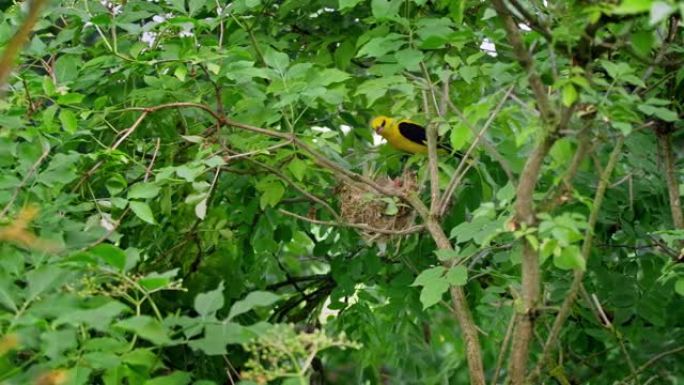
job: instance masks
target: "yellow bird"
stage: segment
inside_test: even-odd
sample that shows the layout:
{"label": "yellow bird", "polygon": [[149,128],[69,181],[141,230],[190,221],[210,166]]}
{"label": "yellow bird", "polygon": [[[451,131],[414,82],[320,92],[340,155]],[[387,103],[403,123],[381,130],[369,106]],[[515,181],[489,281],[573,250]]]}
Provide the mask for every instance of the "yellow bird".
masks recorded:
{"label": "yellow bird", "polygon": [[[374,131],[386,139],[390,145],[397,149],[412,153],[427,153],[427,140],[426,131],[424,127],[418,124],[405,119],[397,120],[384,116],[379,116],[371,119],[371,126]],[[438,147],[448,151],[451,150],[446,146],[438,143]]]}

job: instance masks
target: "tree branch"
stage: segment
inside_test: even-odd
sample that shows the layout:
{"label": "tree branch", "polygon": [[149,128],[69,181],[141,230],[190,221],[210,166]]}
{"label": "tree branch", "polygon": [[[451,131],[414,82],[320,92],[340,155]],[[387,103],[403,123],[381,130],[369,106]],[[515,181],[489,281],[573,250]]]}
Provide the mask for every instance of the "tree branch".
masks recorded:
{"label": "tree branch", "polygon": [[311,218],[294,213],[284,209],[277,210],[283,214],[284,214],[300,220],[315,224],[336,227],[348,227],[381,234],[394,235],[405,235],[418,232],[424,229],[423,225],[412,226],[408,228],[399,230],[395,230],[378,228],[365,224],[344,222],[326,221]]}
{"label": "tree branch", "polygon": [[[656,134],[661,153],[662,161],[669,197],[669,203],[673,224],[676,229],[684,229],[684,216],[682,210],[679,189],[679,185],[671,143],[671,130],[666,128],[656,130]],[[660,124],[666,124],[664,122]]]}
{"label": "tree branch", "polygon": [[[625,138],[621,135],[617,141],[606,166],[601,173],[599,183],[596,190],[587,226],[581,251],[581,257],[586,262],[589,257],[593,243],[594,231],[605,194],[605,192],[609,184],[612,172],[616,165],[621,153]],[[543,351],[534,369],[529,377],[528,381],[534,384],[540,373],[543,364],[547,363],[550,354],[559,336],[564,323],[569,315],[581,285],[585,270],[576,270],[574,276],[571,286],[555,319],[548,337],[544,344]]]}
{"label": "tree branch", "polygon": [[492,3],[503,23],[507,33],[507,37],[512,46],[517,59],[528,74],[529,83],[536,98],[538,107],[544,122],[548,124],[552,122],[554,117],[554,112],[551,106],[544,86],[534,67],[533,61],[524,44],[518,27],[502,0],[492,0]]}
{"label": "tree branch", "polygon": [[471,144],[461,160],[450,181],[441,199],[437,213],[440,217],[444,215],[451,199],[456,189],[468,170],[473,164],[467,160],[470,155],[496,117],[502,108],[505,102],[508,98],[514,86],[510,86],[497,106]]}
{"label": "tree branch", "polygon": [[37,21],[41,11],[47,0],[32,0],[30,3],[28,14],[26,18],[19,28],[6,45],[1,57],[0,58],[0,96],[2,93],[6,80],[14,66],[14,62],[22,47],[28,39],[30,33]]}
{"label": "tree branch", "polygon": [[[507,159],[500,154],[497,149],[486,137],[482,136],[480,140],[488,153],[492,158],[498,162],[511,183],[517,186],[517,180],[509,164]],[[479,133],[477,129],[469,122],[461,110],[450,100],[447,101],[449,107],[458,115],[464,125],[465,125],[469,128],[473,135],[477,136]],[[509,97],[513,98],[512,92]]]}

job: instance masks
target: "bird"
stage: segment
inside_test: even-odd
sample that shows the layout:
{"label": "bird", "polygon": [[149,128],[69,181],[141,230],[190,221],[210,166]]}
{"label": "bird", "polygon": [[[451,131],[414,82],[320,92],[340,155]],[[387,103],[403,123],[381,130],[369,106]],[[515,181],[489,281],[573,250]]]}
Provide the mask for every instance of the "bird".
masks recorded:
{"label": "bird", "polygon": [[[415,154],[424,154],[428,152],[426,130],[423,126],[409,120],[403,119],[398,120],[381,115],[372,119],[370,124],[372,129],[379,135],[385,138],[391,146],[399,150]],[[440,143],[437,147],[450,152],[452,150],[446,145]]]}

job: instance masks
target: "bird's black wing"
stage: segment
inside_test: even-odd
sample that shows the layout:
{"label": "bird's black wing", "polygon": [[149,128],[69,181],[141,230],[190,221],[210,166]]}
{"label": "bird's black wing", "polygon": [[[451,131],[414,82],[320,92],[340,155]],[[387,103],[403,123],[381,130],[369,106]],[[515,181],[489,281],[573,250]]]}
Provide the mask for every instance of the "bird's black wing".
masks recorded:
{"label": "bird's black wing", "polygon": [[425,128],[417,124],[408,122],[398,122],[398,128],[401,135],[413,142],[425,145],[427,141],[426,133]]}
{"label": "bird's black wing", "polygon": [[[427,145],[427,140],[426,131],[424,127],[414,123],[408,122],[399,122],[398,125],[399,132],[405,137],[411,141],[420,144]],[[450,145],[446,143],[442,142],[437,144],[437,147],[451,153],[452,149]],[[454,154],[458,157],[462,154],[458,153]]]}

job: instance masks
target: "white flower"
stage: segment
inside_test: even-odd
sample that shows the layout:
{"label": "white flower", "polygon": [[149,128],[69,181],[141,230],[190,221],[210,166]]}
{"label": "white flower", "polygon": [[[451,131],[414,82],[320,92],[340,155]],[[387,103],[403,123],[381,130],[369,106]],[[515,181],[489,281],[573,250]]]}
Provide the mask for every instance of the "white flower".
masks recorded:
{"label": "white flower", "polygon": [[181,37],[191,37],[193,36],[193,32],[192,31],[193,25],[190,23],[183,23],[182,26],[182,31],[180,31],[178,36]]}
{"label": "white flower", "polygon": [[146,31],[142,33],[141,37],[141,41],[151,47],[153,46],[157,36],[157,33],[152,31]]}
{"label": "white flower", "polygon": [[162,23],[167,20],[166,19],[164,16],[160,15],[157,15],[153,16],[152,20],[157,23]]}

